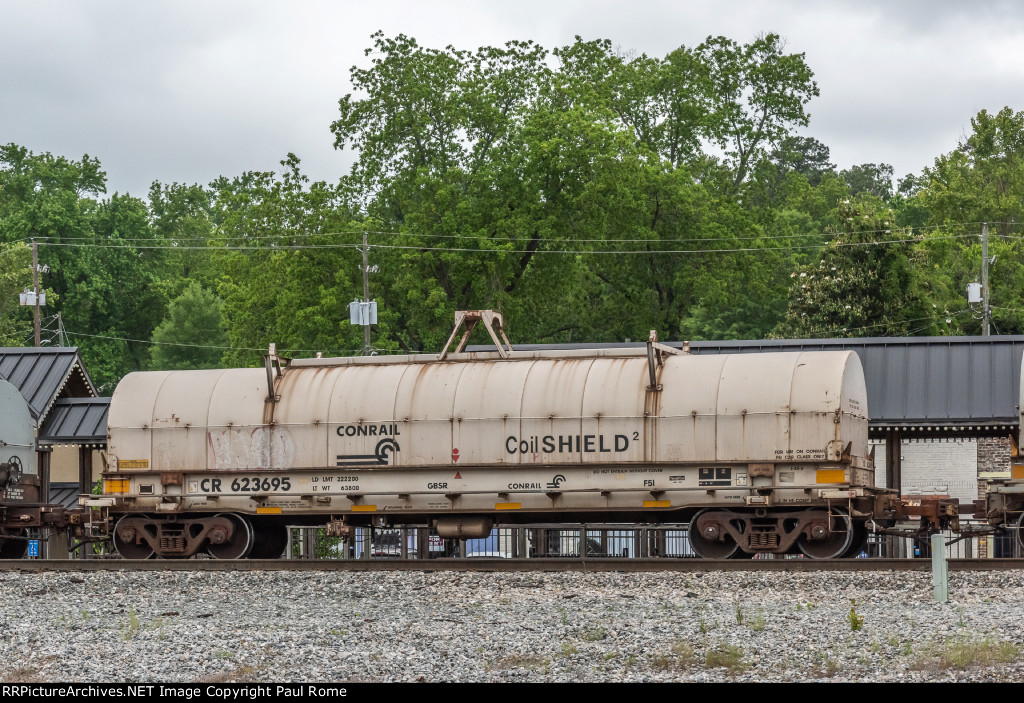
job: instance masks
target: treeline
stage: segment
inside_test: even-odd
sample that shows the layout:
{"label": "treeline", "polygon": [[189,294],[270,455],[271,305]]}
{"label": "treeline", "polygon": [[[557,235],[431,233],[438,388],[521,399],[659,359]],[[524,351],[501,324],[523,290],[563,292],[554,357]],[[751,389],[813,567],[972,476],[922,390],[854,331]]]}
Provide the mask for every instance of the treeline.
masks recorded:
{"label": "treeline", "polygon": [[370,242],[370,294],[381,306],[372,344],[382,352],[438,351],[450,331],[454,310],[492,308],[503,311],[513,342],[642,340],[654,328],[665,338],[703,339],[978,334],[980,315],[966,303],[965,285],[979,276],[981,222],[990,225],[991,287],[995,332],[1024,333],[1020,211],[1024,206],[1024,113],[979,111],[968,136],[922,172],[895,181],[891,166],[867,163],[838,171],[825,144],[797,133],[811,123],[806,106],[818,92],[811,69],[774,34],[743,45],[719,36],[660,58],[621,54],[607,41],[581,41],[551,51],[527,41],[471,51],[423,48],[412,37],[375,35],[364,66],[351,69],[353,93],[340,99],[334,146],[354,150],[355,166],[335,183],[310,182],[291,153],[277,170],[219,178],[206,186],[154,183],[146,197],[108,193],[100,161],[33,153],[12,143],[0,149],[0,345],[31,344],[31,312],[18,306],[17,293],[31,284],[30,240],[39,242],[49,314],[59,312],[72,344],[80,346],[96,381],[107,388],[131,369],[255,365],[271,341],[287,355],[352,354],[362,350],[362,330],[349,324],[347,303],[362,295],[362,240]]}

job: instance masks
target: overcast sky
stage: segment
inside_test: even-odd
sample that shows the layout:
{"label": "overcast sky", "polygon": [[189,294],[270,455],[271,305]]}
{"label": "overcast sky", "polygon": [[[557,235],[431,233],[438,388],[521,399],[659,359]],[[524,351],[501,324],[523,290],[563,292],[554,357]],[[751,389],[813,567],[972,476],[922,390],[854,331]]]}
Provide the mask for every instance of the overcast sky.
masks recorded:
{"label": "overcast sky", "polygon": [[471,48],[528,38],[548,48],[569,43],[577,33],[585,39],[607,38],[623,50],[660,57],[681,45],[694,46],[710,35],[723,35],[745,44],[764,31],[785,36],[788,51],[804,53],[822,94],[809,104],[810,126],[801,132],[825,142],[839,168],[866,162],[892,163],[898,177],[921,170],[970,132],[970,118],[982,109],[1024,108],[1024,3],[861,0],[857,2],[722,2],[520,0],[514,3],[471,1],[275,2],[62,0],[22,2],[0,2],[0,141],[78,159],[85,153],[99,158],[108,176],[108,190],[144,196],[151,181],[201,183],[251,170],[276,170],[288,152],[297,153],[311,178],[333,181],[348,170],[352,155],[334,151],[329,125],[337,117],[337,100],[350,91],[349,67],[369,65],[363,53],[374,31],[412,36],[425,46]]}

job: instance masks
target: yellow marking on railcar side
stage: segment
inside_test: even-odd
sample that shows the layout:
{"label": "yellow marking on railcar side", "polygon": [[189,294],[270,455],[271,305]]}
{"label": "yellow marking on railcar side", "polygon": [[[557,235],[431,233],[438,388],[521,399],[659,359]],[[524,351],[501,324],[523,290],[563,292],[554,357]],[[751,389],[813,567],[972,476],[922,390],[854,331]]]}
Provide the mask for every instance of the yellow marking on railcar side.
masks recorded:
{"label": "yellow marking on railcar side", "polygon": [[667,500],[647,500],[643,501],[643,508],[666,508],[671,507],[671,501]]}
{"label": "yellow marking on railcar side", "polygon": [[354,512],[377,512],[377,505],[353,505],[351,509]]}
{"label": "yellow marking on railcar side", "polygon": [[519,510],[522,508],[522,504],[517,502],[518,503],[495,503],[495,510]]}
{"label": "yellow marking on railcar side", "polygon": [[1020,464],[1014,464],[1011,469],[1011,479],[1020,479],[1024,478],[1024,465]]}
{"label": "yellow marking on railcar side", "polygon": [[258,507],[256,511],[258,515],[259,514],[281,514],[282,512],[281,507]]}
{"label": "yellow marking on railcar side", "polygon": [[118,460],[117,465],[118,469],[149,469],[149,460]]}
{"label": "yellow marking on railcar side", "polygon": [[129,491],[129,479],[122,479],[108,480],[110,479],[104,481],[104,493],[110,494],[113,493],[125,493]]}
{"label": "yellow marking on railcar side", "polygon": [[842,469],[818,469],[816,472],[816,483],[821,484],[844,483],[846,482],[846,472]]}

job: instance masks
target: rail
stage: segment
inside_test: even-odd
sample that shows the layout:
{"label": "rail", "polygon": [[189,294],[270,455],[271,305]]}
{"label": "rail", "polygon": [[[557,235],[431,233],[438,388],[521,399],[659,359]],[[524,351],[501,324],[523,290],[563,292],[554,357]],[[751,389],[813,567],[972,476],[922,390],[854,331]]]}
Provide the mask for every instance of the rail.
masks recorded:
{"label": "rail", "polygon": [[[495,528],[487,538],[463,540],[441,538],[426,525],[383,528],[359,527],[347,538],[329,536],[323,527],[294,526],[289,528],[289,540],[281,558],[288,560],[349,560],[498,559],[515,561],[568,559],[584,561],[677,560],[699,560],[688,544],[687,525],[585,524],[551,523]],[[949,560],[1000,559],[1024,559],[1024,553],[1015,534],[1007,534],[959,539],[946,533]],[[931,556],[929,542],[888,535],[870,534],[859,559],[927,559]],[[103,545],[95,544],[72,552],[71,557],[82,559],[115,559],[119,556]],[[803,555],[778,555],[760,554],[756,560],[804,560]],[[60,559],[61,550],[50,548],[49,558]]]}

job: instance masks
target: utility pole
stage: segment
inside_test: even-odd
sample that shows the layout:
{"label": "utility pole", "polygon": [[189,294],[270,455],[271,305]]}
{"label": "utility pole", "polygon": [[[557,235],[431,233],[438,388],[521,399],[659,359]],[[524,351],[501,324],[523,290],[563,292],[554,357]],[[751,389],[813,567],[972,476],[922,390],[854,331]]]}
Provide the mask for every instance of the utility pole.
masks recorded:
{"label": "utility pole", "polygon": [[371,269],[368,260],[368,250],[369,250],[367,233],[364,231],[362,250],[363,296],[362,300],[358,298],[349,304],[351,324],[364,326],[364,341],[363,354],[368,355],[372,353],[372,349],[370,337],[370,326],[377,323],[377,306],[376,301],[371,301],[369,297],[369,274],[377,270],[376,265]]}
{"label": "utility pole", "polygon": [[34,346],[38,348],[41,344],[40,315],[40,304],[38,250],[38,246],[34,239],[32,241],[32,254],[33,260],[32,264],[33,272],[34,310]]}
{"label": "utility pole", "polygon": [[[362,270],[363,276],[363,286],[364,302],[369,303],[368,276],[369,276],[368,253],[368,239],[367,232],[363,231],[363,238],[362,256],[363,260]],[[370,329],[370,324],[364,325],[364,344],[363,355],[369,354],[371,350]]]}
{"label": "utility pole", "polygon": [[990,301],[988,275],[989,258],[988,255],[988,227],[986,221],[982,226],[981,243],[982,241],[982,281],[981,279],[983,302],[983,328],[982,332],[983,336],[990,336]]}

